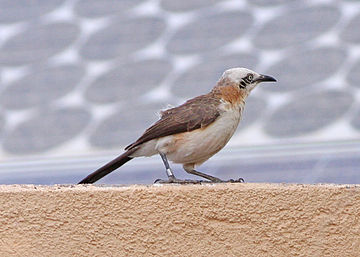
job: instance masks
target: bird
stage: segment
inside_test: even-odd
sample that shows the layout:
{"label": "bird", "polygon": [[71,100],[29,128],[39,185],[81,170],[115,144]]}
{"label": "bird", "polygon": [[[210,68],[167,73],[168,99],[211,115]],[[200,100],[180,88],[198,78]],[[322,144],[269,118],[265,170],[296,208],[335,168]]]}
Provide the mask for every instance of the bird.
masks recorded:
{"label": "bird", "polygon": [[167,176],[165,180],[159,179],[154,182],[161,183],[198,183],[205,181],[192,180],[183,180],[176,178],[169,164],[169,160],[174,163],[181,164],[186,172],[206,179],[205,182],[215,183],[228,182],[242,182],[242,179],[236,180],[224,180],[199,171],[195,169],[223,148],[233,135],[237,128],[242,116],[245,105],[245,101],[253,89],[261,82],[276,82],[276,79],[268,75],[263,75],[246,68],[237,68],[226,69],[216,84],[209,93],[195,97],[176,107],[160,111],[160,118],[143,133],[136,141],[125,147],[125,152],[113,160],[98,169],[80,181],[79,184],[90,184],[95,182],[118,168],[134,158],[139,157],[147,157],[159,154],[164,164]]}

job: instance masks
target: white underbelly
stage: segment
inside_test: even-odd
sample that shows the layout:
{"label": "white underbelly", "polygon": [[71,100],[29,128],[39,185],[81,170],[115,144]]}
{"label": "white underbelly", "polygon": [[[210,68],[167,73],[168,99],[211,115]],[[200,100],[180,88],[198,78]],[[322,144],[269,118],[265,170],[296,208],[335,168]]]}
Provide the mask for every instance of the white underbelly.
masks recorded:
{"label": "white underbelly", "polygon": [[[176,163],[188,163],[201,164],[222,149],[228,142],[236,130],[240,120],[240,112],[230,112],[228,113],[224,113],[213,123],[203,129],[199,129],[189,132],[182,133],[180,142],[174,142],[176,147],[164,147],[163,151],[170,150],[167,154],[168,159]],[[174,141],[174,137],[170,137],[158,140],[158,145],[161,150],[161,143]],[[179,137],[175,137],[175,139]]]}
{"label": "white underbelly", "polygon": [[216,121],[204,128],[178,134],[155,139],[142,144],[136,152],[132,155],[133,157],[146,156],[151,156],[160,152],[165,153],[170,161],[177,163],[188,164],[193,163],[199,165],[208,159],[223,148],[227,143],[235,132],[240,120],[241,114],[240,110],[229,110],[222,113]]}

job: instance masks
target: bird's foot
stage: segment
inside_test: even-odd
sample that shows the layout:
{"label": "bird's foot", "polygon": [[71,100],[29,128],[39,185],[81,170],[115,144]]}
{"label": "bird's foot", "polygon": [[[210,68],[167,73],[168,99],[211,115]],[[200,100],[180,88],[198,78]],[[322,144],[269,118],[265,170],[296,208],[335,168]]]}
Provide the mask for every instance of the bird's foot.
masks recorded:
{"label": "bird's foot", "polygon": [[243,178],[240,178],[236,180],[232,179],[227,180],[215,179],[210,182],[215,183],[243,183],[245,182]]}
{"label": "bird's foot", "polygon": [[193,184],[197,184],[220,183],[243,183],[245,182],[243,178],[240,178],[236,180],[232,179],[226,180],[217,179],[209,180],[190,180],[188,179],[184,180],[178,179],[175,177],[169,177],[169,179],[168,180],[158,179],[154,181],[154,184]]}
{"label": "bird's foot", "polygon": [[233,183],[244,183],[245,182],[243,178],[240,178],[236,180],[232,179],[231,179],[226,182]]}
{"label": "bird's foot", "polygon": [[205,181],[197,180],[187,180],[189,179],[184,180],[178,179],[174,177],[170,178],[170,176],[168,180],[158,179],[154,181],[154,184],[200,184]]}

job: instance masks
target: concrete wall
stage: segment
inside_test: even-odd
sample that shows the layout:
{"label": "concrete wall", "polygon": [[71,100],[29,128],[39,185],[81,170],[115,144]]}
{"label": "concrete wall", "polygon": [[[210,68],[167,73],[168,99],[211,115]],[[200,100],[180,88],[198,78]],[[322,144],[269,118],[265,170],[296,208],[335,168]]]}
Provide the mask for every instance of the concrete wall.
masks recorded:
{"label": "concrete wall", "polygon": [[25,186],[0,186],[0,256],[360,256],[360,186],[259,184],[227,184],[220,185],[101,187],[85,186],[64,187],[60,186],[45,187]]}

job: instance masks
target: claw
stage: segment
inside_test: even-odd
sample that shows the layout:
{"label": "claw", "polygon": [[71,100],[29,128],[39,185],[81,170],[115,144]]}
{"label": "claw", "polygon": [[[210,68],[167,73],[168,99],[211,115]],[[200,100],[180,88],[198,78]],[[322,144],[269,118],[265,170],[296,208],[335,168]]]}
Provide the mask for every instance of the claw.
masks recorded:
{"label": "claw", "polygon": [[153,182],[155,183],[153,184],[160,183],[160,181],[163,181],[161,179],[157,179]]}
{"label": "claw", "polygon": [[229,181],[225,181],[223,182],[237,183],[244,183],[245,182],[243,178],[240,178],[236,180],[232,179],[228,180]]}

